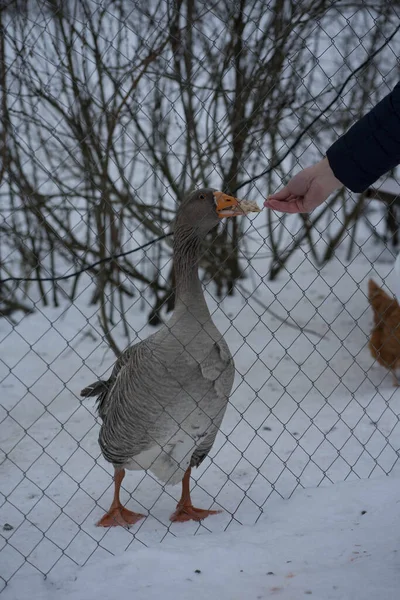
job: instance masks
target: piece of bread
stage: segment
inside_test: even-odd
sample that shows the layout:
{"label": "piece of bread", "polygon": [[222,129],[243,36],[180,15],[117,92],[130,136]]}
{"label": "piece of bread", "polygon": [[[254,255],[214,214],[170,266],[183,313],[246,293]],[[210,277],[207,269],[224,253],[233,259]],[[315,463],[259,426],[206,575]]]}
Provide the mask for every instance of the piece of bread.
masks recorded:
{"label": "piece of bread", "polygon": [[253,212],[261,212],[261,209],[260,209],[255,201],[247,200],[241,200],[239,205],[245,214]]}

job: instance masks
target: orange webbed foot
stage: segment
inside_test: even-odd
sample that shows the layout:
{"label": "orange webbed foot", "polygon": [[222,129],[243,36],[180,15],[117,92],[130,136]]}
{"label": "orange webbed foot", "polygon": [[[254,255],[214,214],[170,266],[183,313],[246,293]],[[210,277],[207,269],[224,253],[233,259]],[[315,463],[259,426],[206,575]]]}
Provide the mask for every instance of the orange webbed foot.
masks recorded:
{"label": "orange webbed foot", "polygon": [[122,506],[119,507],[112,508],[98,521],[97,526],[100,527],[109,527],[120,526],[128,528],[136,523],[146,516],[129,510]]}
{"label": "orange webbed foot", "polygon": [[180,507],[179,503],[176,510],[170,517],[170,521],[175,522],[186,522],[191,520],[198,521],[202,520],[206,518],[211,515],[219,514],[223,511],[219,510],[210,510],[197,508],[193,506],[189,505],[181,505]]}

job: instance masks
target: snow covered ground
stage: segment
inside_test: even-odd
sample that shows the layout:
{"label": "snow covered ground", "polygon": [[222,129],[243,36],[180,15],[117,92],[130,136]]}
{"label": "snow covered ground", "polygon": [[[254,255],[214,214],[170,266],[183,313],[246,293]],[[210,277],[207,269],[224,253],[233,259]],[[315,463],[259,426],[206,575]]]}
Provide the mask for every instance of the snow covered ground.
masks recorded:
{"label": "snow covered ground", "polygon": [[[398,580],[394,565],[399,502],[398,453],[400,446],[400,389],[393,388],[389,374],[372,360],[366,345],[373,317],[365,294],[369,276],[393,288],[393,254],[364,237],[360,251],[349,264],[345,264],[345,246],[325,268],[317,269],[301,250],[293,259],[275,282],[268,281],[261,213],[250,231],[248,278],[240,285],[252,295],[247,301],[241,293],[218,303],[209,285],[207,298],[215,320],[235,355],[237,373],[230,405],[211,456],[194,475],[193,497],[198,506],[220,508],[224,512],[199,524],[171,524],[168,520],[180,492],[179,487],[163,488],[150,474],[128,473],[123,498],[130,508],[149,515],[131,530],[99,530],[94,525],[112,499],[111,469],[101,457],[97,442],[98,429],[92,400],[81,403],[78,390],[107,373],[115,359],[102,340],[97,318],[97,308],[89,305],[91,279],[81,282],[82,293],[75,305],[40,309],[14,326],[1,318],[0,333],[2,395],[0,401],[1,494],[0,513],[0,576],[9,583],[4,596],[22,598],[25,591],[31,598],[54,597],[56,587],[80,565],[101,564],[98,571],[81,572],[76,583],[67,583],[63,593],[89,598],[93,587],[85,578],[94,578],[98,588],[113,590],[125,585],[139,597],[155,598],[178,582],[180,595],[199,594],[210,584],[228,592],[227,598],[243,598],[247,589],[255,598],[275,592],[294,599],[310,591],[318,598],[367,598],[360,583],[372,594],[374,577],[380,586],[387,582],[387,599]],[[138,340],[154,330],[147,327],[138,296],[127,315]],[[336,486],[331,483],[369,477],[373,480]],[[38,571],[49,575],[46,584],[36,578]],[[145,573],[143,564],[153,558],[153,566]],[[310,488],[323,487],[298,494],[299,488]],[[394,479],[381,478],[390,473]]]}
{"label": "snow covered ground", "polygon": [[94,561],[90,565],[55,579],[52,575],[46,580],[35,575],[11,584],[3,594],[4,600],[108,600],[112,598],[133,598],[137,600],[175,600],[180,597],[201,600],[207,597],[223,600],[258,600],[276,597],[285,600],[296,600],[309,597],[321,600],[394,600],[398,598],[400,583],[400,479],[394,477],[374,480],[341,483],[330,487],[298,492],[288,501],[278,500],[271,502],[268,509],[255,526],[239,527],[225,533],[184,537],[126,553],[122,556]]}

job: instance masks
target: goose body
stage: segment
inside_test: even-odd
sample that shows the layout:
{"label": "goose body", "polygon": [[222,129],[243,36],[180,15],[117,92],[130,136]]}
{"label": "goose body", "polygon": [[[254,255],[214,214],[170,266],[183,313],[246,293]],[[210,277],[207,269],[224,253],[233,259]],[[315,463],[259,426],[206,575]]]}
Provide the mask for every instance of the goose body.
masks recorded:
{"label": "goose body", "polygon": [[121,505],[118,492],[126,470],[150,470],[162,483],[173,485],[182,480],[182,497],[171,520],[198,520],[216,512],[194,508],[190,498],[189,483],[191,467],[199,466],[211,449],[225,413],[234,379],[234,364],[228,346],[212,320],[198,275],[198,262],[202,240],[221,218],[243,214],[237,199],[208,188],[191,194],[182,204],[178,212],[174,236],[174,264],[176,284],[176,300],[174,312],[169,321],[151,336],[126,350],[117,360],[109,380],[96,382],[82,391],[81,396],[98,396],[98,413],[102,420],[99,442],[104,458],[115,466],[115,494],[110,510],[98,524],[104,526],[133,524],[143,516],[129,511]]}
{"label": "goose body", "polygon": [[161,482],[172,485],[180,482],[189,466],[198,466],[210,451],[225,413],[234,377],[234,363],[226,343],[214,324],[204,301],[200,311],[192,311],[183,305],[178,305],[171,320],[156,333],[123,353],[116,364],[106,389],[99,398],[99,414],[103,422],[100,433],[99,442],[104,457],[116,467],[132,470],[150,470]]}

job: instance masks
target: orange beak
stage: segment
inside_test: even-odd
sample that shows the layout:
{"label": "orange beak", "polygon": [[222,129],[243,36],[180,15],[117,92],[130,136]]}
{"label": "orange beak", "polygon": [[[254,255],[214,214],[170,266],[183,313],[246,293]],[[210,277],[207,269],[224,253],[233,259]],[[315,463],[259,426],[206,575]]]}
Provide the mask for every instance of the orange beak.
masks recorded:
{"label": "orange beak", "polygon": [[219,191],[214,192],[214,197],[216,204],[216,210],[218,215],[220,219],[228,217],[240,216],[244,214],[244,211],[240,207],[240,201],[236,198]]}

